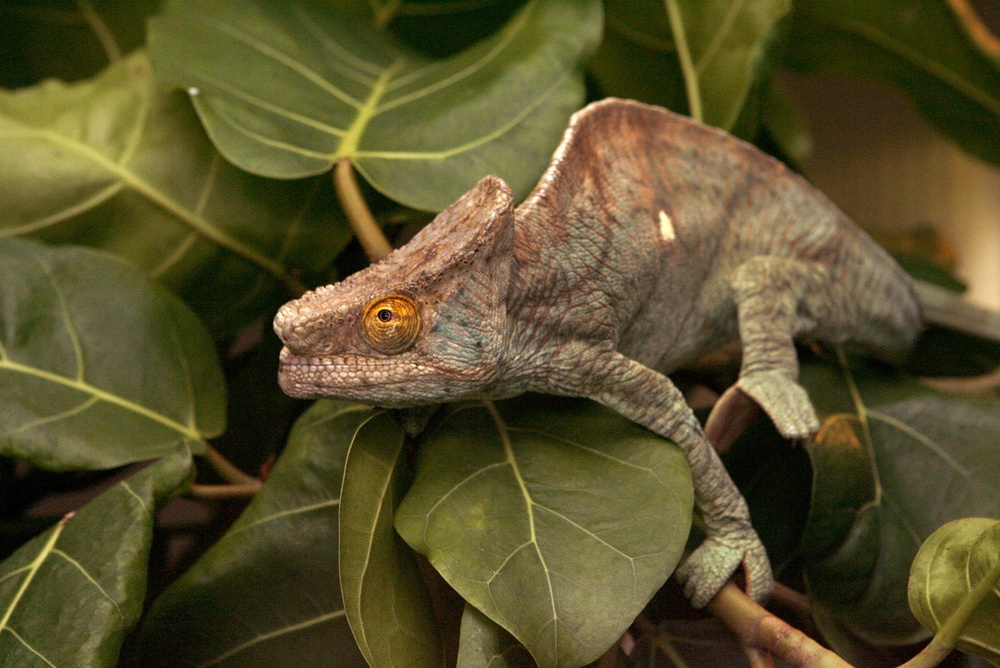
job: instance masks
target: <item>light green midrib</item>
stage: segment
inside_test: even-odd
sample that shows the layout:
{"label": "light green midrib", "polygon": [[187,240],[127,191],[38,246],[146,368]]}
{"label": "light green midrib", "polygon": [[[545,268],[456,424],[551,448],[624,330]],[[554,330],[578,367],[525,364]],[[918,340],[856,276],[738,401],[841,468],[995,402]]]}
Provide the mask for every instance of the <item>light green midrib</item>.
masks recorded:
{"label": "light green midrib", "polygon": [[381,72],[364,103],[359,109],[356,117],[344,134],[333,157],[334,160],[344,157],[351,157],[357,152],[359,143],[369,123],[374,116],[379,102],[386,93],[387,87],[392,78],[404,65],[405,59],[399,58]]}
{"label": "light green midrib", "polygon": [[33,561],[28,566],[28,572],[0,620],[0,631],[7,628],[11,617],[24,594],[30,586],[41,566],[52,552],[65,526],[65,518],[53,529],[52,534]]}
{"label": "light green midrib", "polygon": [[175,431],[186,438],[202,442],[204,438],[193,425],[184,425],[165,416],[141,405],[95,387],[83,381],[72,379],[47,371],[26,365],[7,359],[0,359],[0,370],[5,369],[43,380],[88,394],[100,400],[127,410]]}
{"label": "light green midrib", "polygon": [[855,33],[884,48],[888,51],[912,63],[984,107],[995,116],[1000,117],[1000,99],[991,98],[987,93],[964,78],[958,73],[937,63],[933,60],[922,56],[919,52],[872,26],[867,25],[859,21],[853,21],[823,14],[818,15],[818,19],[840,28],[846,32]]}
{"label": "light green midrib", "polygon": [[250,260],[278,278],[285,278],[286,271],[283,265],[249,247],[219,230],[202,217],[190,211],[168,196],[120,165],[85,144],[73,141],[62,135],[48,130],[33,129],[29,134],[35,134],[63,148],[75,152],[94,163],[114,176],[129,187],[183,222],[202,236],[223,248]]}
{"label": "light green midrib", "polygon": [[[548,567],[537,540],[534,512],[534,502],[518,466],[505,422],[492,402],[486,401],[484,404],[497,425],[497,431],[508,462],[525,501],[529,524],[529,532],[530,542],[534,547],[542,566],[542,570],[545,575],[551,605],[552,619],[554,623],[559,617],[556,607],[554,589]],[[558,655],[558,625],[553,623],[553,646],[554,654]]]}
{"label": "light green midrib", "polygon": [[346,610],[338,610],[310,619],[255,636],[220,655],[211,659],[204,663],[199,664],[200,668],[206,668],[220,663],[260,643],[331,620],[340,618],[345,616]]}

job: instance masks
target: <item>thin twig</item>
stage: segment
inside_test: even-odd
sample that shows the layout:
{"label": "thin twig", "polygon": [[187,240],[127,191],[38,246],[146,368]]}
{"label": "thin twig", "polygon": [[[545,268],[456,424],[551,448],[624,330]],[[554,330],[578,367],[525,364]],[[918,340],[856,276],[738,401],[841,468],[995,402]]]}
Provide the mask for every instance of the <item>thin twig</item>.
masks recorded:
{"label": "thin twig", "polygon": [[1000,40],[983,21],[972,5],[968,0],[948,0],[948,3],[956,14],[971,38],[982,51],[993,58],[1000,58]]}
{"label": "thin twig", "polygon": [[393,249],[375,220],[363,197],[355,174],[349,158],[344,157],[337,161],[334,171],[334,182],[337,194],[352,230],[370,260],[376,262],[389,255]]}
{"label": "thin twig", "polygon": [[771,653],[793,666],[813,668],[851,668],[849,664],[836,654],[820,645],[801,631],[791,626],[753,601],[738,587],[731,582],[726,584],[705,609],[721,620],[738,635],[745,646],[758,648]]}
{"label": "thin twig", "polygon": [[676,0],[664,0],[675,45],[684,81],[690,116],[694,121],[703,122],[703,115],[698,74],[692,59],[680,9]]}
{"label": "thin twig", "polygon": [[245,473],[230,462],[210,444],[206,443],[206,452],[204,456],[209,465],[228,483],[232,485],[250,485],[255,484],[259,486],[261,483],[259,479]]}
{"label": "thin twig", "polygon": [[260,491],[262,484],[261,480],[256,480],[252,483],[242,484],[227,484],[217,485],[195,484],[191,485],[188,490],[189,496],[199,499],[212,500],[244,499],[251,498]]}
{"label": "thin twig", "polygon": [[122,60],[122,54],[120,48],[111,31],[89,0],[76,0],[77,6],[86,23],[94,33],[96,38],[104,51],[109,63],[113,64]]}

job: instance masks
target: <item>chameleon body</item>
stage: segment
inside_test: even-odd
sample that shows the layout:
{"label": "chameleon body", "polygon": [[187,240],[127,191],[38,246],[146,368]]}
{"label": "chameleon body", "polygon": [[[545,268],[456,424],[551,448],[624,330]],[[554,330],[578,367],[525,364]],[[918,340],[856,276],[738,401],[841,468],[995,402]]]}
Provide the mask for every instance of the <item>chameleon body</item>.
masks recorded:
{"label": "chameleon body", "polygon": [[766,554],[749,520],[747,508],[689,407],[666,374],[737,336],[744,347],[740,380],[715,409],[726,411],[749,397],[765,411],[787,438],[807,438],[820,426],[807,395],[797,382],[798,366],[793,340],[814,340],[855,347],[892,361],[906,354],[922,326],[912,282],[893,260],[817,190],[769,156],[725,133],[653,106],[605,99],[575,114],[546,173],[527,200],[515,208],[509,188],[498,177],[487,177],[388,258],[332,286],[322,287],[281,308],[274,325],[284,344],[278,381],[288,394],[299,397],[337,397],[395,408],[470,398],[503,398],[531,390],[594,399],[679,445],[687,456],[708,538],[677,571],[695,607],[706,604],[742,562],[750,594],[759,600],[771,590],[772,578]]}

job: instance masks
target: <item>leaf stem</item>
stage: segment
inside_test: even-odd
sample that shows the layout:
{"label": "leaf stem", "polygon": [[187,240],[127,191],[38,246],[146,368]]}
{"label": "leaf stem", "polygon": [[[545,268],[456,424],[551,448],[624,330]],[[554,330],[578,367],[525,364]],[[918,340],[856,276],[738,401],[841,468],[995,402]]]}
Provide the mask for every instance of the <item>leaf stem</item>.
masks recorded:
{"label": "leaf stem", "polygon": [[[1000,560],[998,560],[987,575],[976,584],[963,599],[960,604],[937,632],[929,645],[921,654],[929,650],[936,645],[943,649],[952,650],[972,616],[986,597],[992,593],[1000,578]],[[935,664],[916,664],[920,665],[937,665]]]}
{"label": "leaf stem", "polygon": [[258,478],[249,475],[243,472],[230,462],[217,450],[210,443],[205,443],[206,451],[204,457],[210,466],[225,480],[232,485],[255,485],[260,486],[261,482]]}
{"label": "leaf stem", "polygon": [[194,484],[189,487],[188,494],[193,498],[205,500],[220,500],[243,499],[251,498],[259,492],[263,485],[259,479],[253,483],[243,484],[224,484],[218,485]]}
{"label": "leaf stem", "polygon": [[86,23],[90,27],[105,53],[109,63],[113,64],[122,60],[122,54],[120,48],[107,25],[95,9],[89,0],[75,0],[78,8]]}
{"label": "leaf stem", "polygon": [[703,122],[703,113],[697,72],[692,59],[684,27],[684,23],[677,0],[664,0],[665,7],[668,15],[672,34],[677,51],[678,57],[684,80],[686,94],[688,101],[690,117],[698,122]]}
{"label": "leaf stem", "polygon": [[753,601],[738,587],[731,582],[726,584],[705,609],[721,620],[737,634],[744,645],[761,649],[773,653],[792,666],[815,668],[851,668],[849,664],[833,652],[821,646],[803,632],[791,626]]}
{"label": "leaf stem", "polygon": [[343,157],[336,162],[333,179],[337,194],[353,232],[370,260],[376,262],[389,255],[393,249],[375,220],[363,196],[349,158]]}

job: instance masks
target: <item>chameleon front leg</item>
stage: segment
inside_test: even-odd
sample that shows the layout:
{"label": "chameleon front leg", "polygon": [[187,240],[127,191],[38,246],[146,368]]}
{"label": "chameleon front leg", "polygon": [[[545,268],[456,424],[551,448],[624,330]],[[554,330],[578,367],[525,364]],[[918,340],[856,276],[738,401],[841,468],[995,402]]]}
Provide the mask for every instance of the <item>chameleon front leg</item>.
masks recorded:
{"label": "chameleon front leg", "polygon": [[[822,328],[824,339],[837,340],[843,333],[843,309],[837,308],[825,268],[816,263],[764,256],[754,258],[741,265],[733,272],[730,281],[737,310],[743,357],[739,381],[717,401],[709,420],[708,433],[722,433],[723,427],[717,427],[747,412],[743,404],[748,396],[764,410],[784,437],[792,439],[807,438],[818,430],[819,422],[807,393],[797,382],[799,367],[794,341],[795,336]],[[730,444],[713,438],[713,443],[722,451]],[[732,441],[732,429],[724,440]]]}
{"label": "chameleon front leg", "polygon": [[774,582],[766,552],[750,522],[749,512],[744,499],[729,476],[714,449],[706,439],[696,418],[679,391],[667,377],[618,353],[614,353],[589,379],[591,386],[581,393],[617,411],[631,420],[676,443],[683,451],[689,464],[694,484],[695,502],[704,520],[707,538],[678,569],[676,575],[683,584],[685,593],[695,607],[700,608],[709,602],[742,562],[745,569],[748,593],[757,601],[769,595]]}

